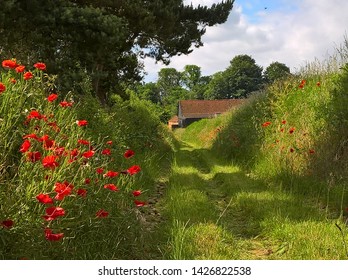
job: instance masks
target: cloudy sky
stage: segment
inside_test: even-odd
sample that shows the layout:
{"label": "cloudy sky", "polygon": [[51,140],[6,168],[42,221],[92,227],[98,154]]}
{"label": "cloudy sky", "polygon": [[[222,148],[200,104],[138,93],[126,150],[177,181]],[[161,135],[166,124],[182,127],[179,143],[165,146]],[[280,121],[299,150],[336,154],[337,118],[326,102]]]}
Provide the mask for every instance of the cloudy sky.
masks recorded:
{"label": "cloudy sky", "polygon": [[[185,65],[192,64],[200,66],[203,75],[210,75],[216,72],[225,70],[234,56],[241,54],[246,54],[252,56],[257,64],[265,68],[274,61],[285,63],[294,72],[306,63],[315,59],[324,60],[328,55],[332,54],[337,46],[343,43],[345,37],[348,33],[348,0],[235,0],[234,6],[227,21],[223,24],[208,28],[206,33],[203,37],[204,46],[194,50],[191,54],[172,58],[171,63],[168,67],[172,67],[181,72]],[[165,66],[159,63],[155,64],[153,59],[145,59],[146,82],[156,81],[158,71]],[[185,0],[186,3],[196,5],[200,4],[209,6],[219,0]]]}

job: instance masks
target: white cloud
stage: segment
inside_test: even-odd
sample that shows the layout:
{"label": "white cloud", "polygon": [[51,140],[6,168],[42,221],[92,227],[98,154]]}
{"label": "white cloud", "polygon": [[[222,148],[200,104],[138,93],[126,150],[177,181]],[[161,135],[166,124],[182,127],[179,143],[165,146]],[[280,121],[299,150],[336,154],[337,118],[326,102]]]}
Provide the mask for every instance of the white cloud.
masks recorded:
{"label": "white cloud", "polygon": [[[196,49],[189,55],[184,55],[172,58],[172,63],[167,67],[173,67],[180,71],[188,64],[194,64],[200,66],[204,75],[210,75],[218,71],[222,71],[228,67],[230,60],[235,56],[241,54],[249,54],[255,59],[257,64],[266,68],[271,62],[276,61],[284,63],[293,70],[300,68],[306,61],[312,61],[316,58],[323,59],[328,52],[332,53],[336,44],[341,44],[348,27],[348,1],[342,0],[333,0],[329,1],[319,0],[299,0],[279,1],[285,5],[281,7],[274,7],[263,10],[256,11],[252,14],[244,12],[236,0],[232,11],[227,22],[221,25],[208,28],[203,38],[204,47]],[[145,70],[150,74],[146,80],[157,80],[157,73],[164,65],[154,63],[152,59],[146,59],[145,64]],[[218,1],[209,0],[205,1],[192,1],[194,5],[198,3],[208,5]],[[252,5],[252,1],[248,1],[248,10]]]}

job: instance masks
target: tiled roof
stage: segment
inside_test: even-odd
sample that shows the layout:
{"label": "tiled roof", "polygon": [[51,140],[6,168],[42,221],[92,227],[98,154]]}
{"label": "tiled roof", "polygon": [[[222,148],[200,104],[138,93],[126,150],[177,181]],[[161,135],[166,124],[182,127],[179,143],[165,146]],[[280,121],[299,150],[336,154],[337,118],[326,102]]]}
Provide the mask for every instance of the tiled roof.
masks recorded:
{"label": "tiled roof", "polygon": [[234,107],[241,105],[246,99],[224,99],[222,100],[183,100],[179,101],[179,106],[181,110],[180,113],[181,113],[180,118],[202,118],[212,116],[216,114],[220,114],[225,112]]}
{"label": "tiled roof", "polygon": [[173,116],[168,122],[174,123],[178,123],[179,121],[178,116]]}

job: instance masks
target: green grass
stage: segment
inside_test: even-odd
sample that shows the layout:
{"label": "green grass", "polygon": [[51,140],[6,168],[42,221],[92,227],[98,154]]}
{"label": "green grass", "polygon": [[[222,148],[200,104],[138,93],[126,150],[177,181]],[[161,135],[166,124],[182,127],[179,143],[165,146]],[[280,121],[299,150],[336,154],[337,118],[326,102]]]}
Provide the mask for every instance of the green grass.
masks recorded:
{"label": "green grass", "polygon": [[[195,133],[203,126],[203,122],[192,124],[197,127],[178,132],[183,139],[194,139],[193,143],[183,142],[181,148],[176,151],[175,161],[169,181],[169,187],[162,205],[167,219],[165,232],[169,237],[168,244],[164,245],[165,258],[174,259],[348,259],[346,253],[341,233],[337,228],[336,223],[344,229],[344,235],[347,240],[347,233],[343,221],[336,215],[331,216],[322,202],[320,194],[302,192],[298,190],[292,190],[278,183],[270,183],[246,173],[234,163],[216,155],[208,148],[203,148],[197,145]],[[191,134],[183,137],[185,133]]]}

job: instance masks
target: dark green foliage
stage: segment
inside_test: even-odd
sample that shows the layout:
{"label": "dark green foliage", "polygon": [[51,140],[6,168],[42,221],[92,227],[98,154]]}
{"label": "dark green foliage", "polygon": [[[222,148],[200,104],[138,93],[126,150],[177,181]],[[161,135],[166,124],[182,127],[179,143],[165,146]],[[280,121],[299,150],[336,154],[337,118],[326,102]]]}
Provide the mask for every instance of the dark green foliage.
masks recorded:
{"label": "dark green foliage", "polygon": [[241,98],[245,98],[249,96],[252,92],[257,91],[261,89],[263,85],[262,72],[262,67],[258,66],[255,61],[251,56],[247,55],[238,55],[231,60],[230,65],[225,71],[221,72],[215,74],[212,79],[205,94],[205,99],[220,99]]}
{"label": "dark green foliage", "polygon": [[[93,90],[100,101],[105,102],[109,99],[108,91],[112,90],[122,94],[126,86],[141,79],[142,67],[138,57],[150,56],[158,61],[169,62],[170,57],[181,54],[189,54],[192,50],[192,46],[198,47],[203,44],[201,39],[206,27],[225,22],[234,2],[229,0],[214,5],[210,8],[203,6],[195,8],[191,6],[185,6],[181,0],[161,1],[128,0],[118,1],[103,0],[99,1],[87,0],[62,0],[58,1],[48,0],[2,0],[0,14],[0,35],[2,39],[0,45],[0,54],[2,58],[9,58],[14,57],[23,63],[32,63],[42,60],[47,64],[49,73],[59,73],[60,83],[59,90],[64,91],[70,90],[87,76],[92,80]],[[82,91],[77,85],[76,89]]]}
{"label": "dark green foliage", "polygon": [[277,80],[287,78],[290,74],[290,69],[285,64],[278,62],[273,62],[265,69],[264,74],[264,78],[267,83],[271,83]]}

